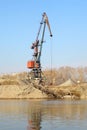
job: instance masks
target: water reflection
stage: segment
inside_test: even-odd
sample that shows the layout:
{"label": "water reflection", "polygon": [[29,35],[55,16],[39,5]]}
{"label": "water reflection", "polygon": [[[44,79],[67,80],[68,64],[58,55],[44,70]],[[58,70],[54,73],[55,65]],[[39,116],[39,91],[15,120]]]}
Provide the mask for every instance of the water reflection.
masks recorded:
{"label": "water reflection", "polygon": [[41,113],[36,112],[38,113],[34,112],[32,113],[31,114],[31,119],[29,119],[28,130],[40,130],[41,128]]}
{"label": "water reflection", "polygon": [[30,103],[30,108],[29,106],[30,110],[28,114],[28,130],[40,130],[41,128],[41,120],[42,114],[40,105],[36,106],[38,105],[35,105],[35,103]]}
{"label": "water reflection", "polygon": [[[55,130],[56,130],[61,127],[62,121],[65,128],[66,127],[70,127],[71,130],[72,130],[72,128],[73,122],[73,121],[77,123],[75,125],[79,124],[80,128],[81,122],[82,120],[84,125],[85,124],[87,128],[87,126],[85,122],[87,122],[87,101],[85,100],[78,101],[74,101],[52,100],[0,100],[0,129],[3,128],[1,129],[9,130],[13,129],[15,127],[14,124],[14,120],[11,119],[15,119],[15,121],[19,123],[16,124],[16,130],[20,130],[18,129],[25,130],[46,130],[44,129],[50,130],[52,128],[53,130],[55,125],[56,126]],[[3,121],[6,121],[8,122],[8,126],[10,126],[6,129],[4,128],[5,126],[5,122],[3,124]],[[82,127],[83,129],[84,127],[82,125]],[[70,123],[72,123],[72,124],[69,124]],[[47,126],[44,125],[46,124]],[[67,122],[68,124],[67,126]],[[50,129],[49,128],[50,126]]]}

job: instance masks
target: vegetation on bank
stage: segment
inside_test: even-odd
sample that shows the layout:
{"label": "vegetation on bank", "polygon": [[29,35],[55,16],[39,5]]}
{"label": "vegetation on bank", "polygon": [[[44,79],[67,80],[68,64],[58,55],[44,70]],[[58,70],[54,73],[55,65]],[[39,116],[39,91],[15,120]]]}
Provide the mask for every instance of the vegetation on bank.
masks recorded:
{"label": "vegetation on bank", "polygon": [[[37,86],[39,85],[32,86],[32,85],[28,78],[28,73],[26,72],[21,73],[5,74],[1,76],[0,77],[0,94],[5,91],[9,91],[9,93],[10,95],[10,91],[12,96],[12,92],[16,93],[15,96],[15,98],[17,93],[17,97],[26,98],[30,98],[28,97],[34,98],[35,91],[38,90],[40,90],[37,93],[39,92],[40,96],[35,95],[36,98],[41,98],[49,96],[48,97],[62,98],[62,99],[67,97],[72,98],[80,99],[81,98],[87,98],[87,67],[82,68],[82,67],[75,68],[69,67],[62,67],[58,69],[48,70],[44,70],[43,75],[44,73],[44,79],[45,83],[42,88],[42,86]],[[47,94],[44,97],[40,92]],[[34,92],[33,96],[31,95],[30,97],[29,95],[32,91],[32,93]],[[8,87],[6,87],[7,85]],[[4,91],[3,89],[4,87]],[[17,87],[17,91],[16,89]],[[14,90],[15,88],[15,92]],[[9,90],[8,89],[9,87]],[[5,93],[6,95],[6,92]]]}
{"label": "vegetation on bank", "polygon": [[79,80],[81,84],[82,83],[83,83],[87,82],[87,67],[81,67],[73,68],[75,67],[64,66],[66,67],[61,67],[58,69],[46,70],[43,72],[48,82],[49,85],[51,79],[54,85],[58,85],[63,83],[69,79],[71,79],[73,82],[78,83]]}

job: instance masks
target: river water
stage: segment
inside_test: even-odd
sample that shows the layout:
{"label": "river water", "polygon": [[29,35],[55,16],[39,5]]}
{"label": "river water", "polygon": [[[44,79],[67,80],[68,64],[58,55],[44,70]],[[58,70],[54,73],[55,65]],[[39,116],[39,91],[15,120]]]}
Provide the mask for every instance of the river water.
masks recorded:
{"label": "river water", "polygon": [[87,100],[0,100],[0,130],[87,130]]}

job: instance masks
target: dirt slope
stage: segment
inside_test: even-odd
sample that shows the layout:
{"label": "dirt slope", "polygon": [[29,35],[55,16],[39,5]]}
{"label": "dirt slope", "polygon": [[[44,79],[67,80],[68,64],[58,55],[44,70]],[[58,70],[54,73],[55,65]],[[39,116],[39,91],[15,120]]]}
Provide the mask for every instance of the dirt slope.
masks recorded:
{"label": "dirt slope", "polygon": [[0,98],[19,98],[17,99],[24,98],[59,98],[63,99],[66,98],[70,98],[74,99],[72,98],[78,99],[87,98],[87,83],[83,84],[71,85],[72,86],[68,85],[64,85],[63,87],[63,84],[55,86],[54,85],[44,86],[39,85],[35,84],[33,84],[28,80],[27,73],[22,73],[18,74],[4,75],[0,76]]}
{"label": "dirt slope", "polygon": [[46,94],[39,90],[33,87],[32,84],[29,83],[27,79],[27,74],[25,73],[20,73],[22,74],[7,75],[0,76],[0,98],[47,98],[48,96]]}

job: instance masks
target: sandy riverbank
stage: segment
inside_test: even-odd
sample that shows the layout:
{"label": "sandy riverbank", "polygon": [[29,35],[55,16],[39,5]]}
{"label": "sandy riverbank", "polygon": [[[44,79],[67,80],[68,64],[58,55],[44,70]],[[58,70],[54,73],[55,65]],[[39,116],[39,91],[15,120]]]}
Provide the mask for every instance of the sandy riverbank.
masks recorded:
{"label": "sandy riverbank", "polygon": [[[4,75],[0,76],[0,98],[3,99],[7,99],[12,98],[12,99],[29,98],[51,98],[53,93],[55,96],[56,94],[56,98],[60,98],[65,99],[63,98],[79,99],[83,99],[81,98],[86,99],[87,97],[87,84],[84,84],[74,85],[73,82],[71,86],[70,83],[70,81],[68,81],[69,84],[65,83],[65,85],[63,84],[55,86],[56,85],[48,86],[43,86],[46,91],[39,90],[39,89],[34,87],[30,82],[29,83],[27,79],[27,75],[26,73],[22,73],[20,74]],[[47,92],[48,90],[49,94]]]}

